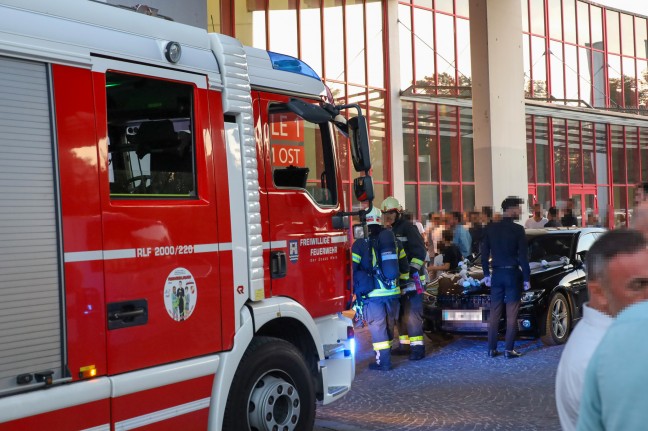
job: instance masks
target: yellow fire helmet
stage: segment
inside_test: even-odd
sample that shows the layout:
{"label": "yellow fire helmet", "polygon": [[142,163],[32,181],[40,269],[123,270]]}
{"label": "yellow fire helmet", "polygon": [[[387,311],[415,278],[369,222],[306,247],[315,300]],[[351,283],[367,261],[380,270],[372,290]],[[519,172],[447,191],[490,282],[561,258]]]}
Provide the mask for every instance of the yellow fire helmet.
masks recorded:
{"label": "yellow fire helmet", "polygon": [[399,213],[403,211],[403,207],[402,206],[396,198],[392,196],[388,196],[390,197],[385,198],[381,205],[381,210],[384,212],[395,211],[399,212]]}

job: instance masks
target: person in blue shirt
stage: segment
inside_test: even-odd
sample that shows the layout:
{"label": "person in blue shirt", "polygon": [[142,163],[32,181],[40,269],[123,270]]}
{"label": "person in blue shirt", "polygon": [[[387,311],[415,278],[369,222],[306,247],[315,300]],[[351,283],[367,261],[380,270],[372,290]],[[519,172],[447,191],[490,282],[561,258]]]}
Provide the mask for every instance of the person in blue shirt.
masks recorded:
{"label": "person in blue shirt", "polygon": [[[506,317],[507,325],[506,330],[504,355],[508,359],[520,357],[520,353],[514,350],[514,343],[517,332],[517,317],[520,305],[522,287],[527,291],[530,287],[530,270],[527,253],[527,242],[524,227],[514,222],[520,218],[522,199],[517,197],[508,197],[501,203],[504,214],[502,221],[491,224],[486,230],[482,242],[481,256],[485,285],[491,287],[491,303],[488,332],[488,357],[494,357],[498,355],[497,346],[499,323],[504,304],[506,304]],[[492,255],[492,281],[489,259]]]}
{"label": "person in blue shirt", "polygon": [[451,213],[449,223],[450,228],[453,232],[453,242],[459,249],[463,259],[470,257],[471,252],[472,240],[470,233],[462,224],[462,216],[461,212],[455,212],[457,211]]}

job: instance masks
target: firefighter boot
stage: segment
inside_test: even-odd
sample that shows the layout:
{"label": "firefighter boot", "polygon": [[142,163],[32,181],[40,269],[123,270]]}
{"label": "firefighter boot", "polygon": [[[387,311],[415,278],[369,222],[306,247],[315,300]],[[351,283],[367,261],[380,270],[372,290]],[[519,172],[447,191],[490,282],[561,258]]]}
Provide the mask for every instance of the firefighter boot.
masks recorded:
{"label": "firefighter boot", "polygon": [[391,358],[391,351],[388,347],[388,349],[378,350],[376,352],[376,362],[369,365],[369,369],[371,370],[388,371],[392,369]]}
{"label": "firefighter boot", "polygon": [[416,346],[411,346],[411,352],[409,356],[409,360],[413,360],[414,361],[423,359],[425,356],[425,349],[424,345],[414,345]]}

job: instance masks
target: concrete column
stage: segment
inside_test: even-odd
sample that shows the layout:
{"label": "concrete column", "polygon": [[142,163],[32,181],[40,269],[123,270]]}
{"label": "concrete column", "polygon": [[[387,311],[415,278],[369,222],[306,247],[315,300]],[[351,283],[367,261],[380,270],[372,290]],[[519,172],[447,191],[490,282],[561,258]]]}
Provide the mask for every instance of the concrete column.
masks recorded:
{"label": "concrete column", "polygon": [[[521,4],[519,0],[470,0],[470,31],[472,71],[472,85],[476,196],[476,206],[492,205],[495,212],[501,211],[500,205],[505,196],[514,195],[523,198],[527,201],[528,191],[524,87]],[[522,207],[526,214],[526,204]]]}
{"label": "concrete column", "polygon": [[[386,19],[387,27],[385,30],[388,53],[388,58],[386,58],[386,63],[389,67],[388,74],[389,80],[386,84],[389,91],[387,96],[389,101],[390,109],[389,115],[385,120],[389,125],[389,139],[391,143],[391,151],[390,155],[391,163],[391,182],[394,196],[404,205],[405,199],[404,174],[403,163],[403,135],[402,112],[402,104],[400,98],[400,60],[398,30],[399,30],[398,15],[398,0],[387,0],[387,15]],[[415,212],[417,208],[406,208]]]}

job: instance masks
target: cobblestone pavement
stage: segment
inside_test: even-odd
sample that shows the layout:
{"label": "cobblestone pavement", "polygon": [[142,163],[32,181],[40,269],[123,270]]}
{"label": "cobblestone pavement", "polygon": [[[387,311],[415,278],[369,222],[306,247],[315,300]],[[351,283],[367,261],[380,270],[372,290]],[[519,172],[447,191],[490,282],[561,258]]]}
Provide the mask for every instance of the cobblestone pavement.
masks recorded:
{"label": "cobblestone pavement", "polygon": [[[458,431],[471,430],[511,430],[520,431],[543,430],[560,430],[555,404],[554,391],[555,370],[563,347],[545,347],[540,340],[517,340],[515,349],[525,354],[521,358],[508,360],[501,356],[494,358],[487,358],[487,345],[485,337],[455,337],[449,341],[434,335],[432,342],[427,338],[427,357],[417,362],[408,361],[406,357],[393,357],[394,370],[387,372],[369,371],[366,366],[373,360],[369,335],[367,329],[358,329],[356,333],[358,349],[356,376],[352,389],[342,400],[327,406],[318,405],[315,431],[379,431],[446,430]],[[500,351],[504,344],[500,341]]]}

